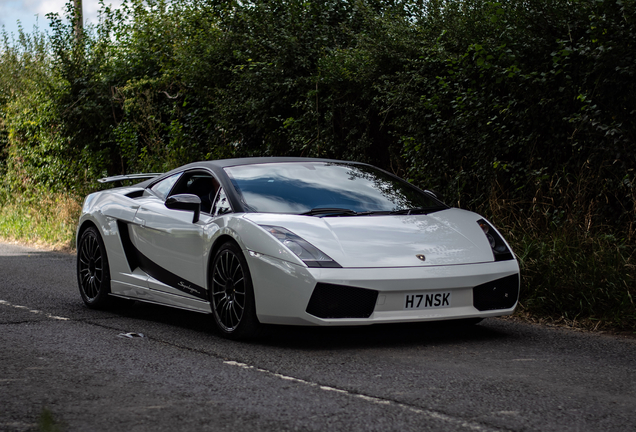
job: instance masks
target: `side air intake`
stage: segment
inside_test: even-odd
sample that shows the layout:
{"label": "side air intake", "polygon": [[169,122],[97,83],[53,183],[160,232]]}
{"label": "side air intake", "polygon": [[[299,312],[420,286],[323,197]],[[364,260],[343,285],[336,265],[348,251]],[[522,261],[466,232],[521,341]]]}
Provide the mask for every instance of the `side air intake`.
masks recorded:
{"label": "side air intake", "polygon": [[367,318],[373,313],[378,295],[378,291],[368,289],[331,284],[322,283],[318,283],[313,292],[306,311],[310,314],[320,318]]}
{"label": "side air intake", "polygon": [[477,286],[473,288],[473,301],[474,307],[481,311],[503,309],[508,309],[513,307],[517,301],[519,296],[519,274],[509,276]]}

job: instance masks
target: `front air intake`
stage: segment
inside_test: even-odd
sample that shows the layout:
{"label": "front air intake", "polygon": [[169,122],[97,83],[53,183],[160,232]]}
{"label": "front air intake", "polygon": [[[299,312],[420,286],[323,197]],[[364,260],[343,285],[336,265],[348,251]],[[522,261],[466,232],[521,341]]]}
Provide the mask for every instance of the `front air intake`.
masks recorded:
{"label": "front air intake", "polygon": [[516,304],[519,294],[519,275],[516,274],[479,285],[473,288],[473,301],[474,307],[480,311],[503,309],[510,309]]}
{"label": "front air intake", "polygon": [[378,296],[378,291],[368,289],[331,284],[322,283],[318,283],[315,288],[310,299],[306,312],[319,318],[368,318],[373,312]]}

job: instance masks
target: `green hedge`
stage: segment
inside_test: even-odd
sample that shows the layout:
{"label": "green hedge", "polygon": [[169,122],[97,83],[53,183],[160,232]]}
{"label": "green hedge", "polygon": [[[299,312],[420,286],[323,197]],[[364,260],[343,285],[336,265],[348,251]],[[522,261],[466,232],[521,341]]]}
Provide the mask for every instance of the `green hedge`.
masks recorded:
{"label": "green hedge", "polygon": [[[636,63],[636,10],[634,0],[536,0],[488,2],[473,0],[350,0],[257,0],[249,2],[130,0],[119,10],[101,9],[101,21],[79,36],[74,32],[71,2],[64,17],[48,15],[53,31],[20,32],[14,39],[5,34],[0,55],[0,203],[14,201],[16,196],[54,192],[79,196],[97,187],[96,178],[121,173],[167,170],[193,160],[239,156],[270,155],[318,156],[371,162],[423,186],[442,192],[449,204],[480,211],[495,221],[511,238],[524,266],[524,307],[534,313],[618,322],[618,326],[635,328],[633,296],[636,292],[634,276],[635,215]],[[597,292],[606,300],[598,302],[582,300]]]}

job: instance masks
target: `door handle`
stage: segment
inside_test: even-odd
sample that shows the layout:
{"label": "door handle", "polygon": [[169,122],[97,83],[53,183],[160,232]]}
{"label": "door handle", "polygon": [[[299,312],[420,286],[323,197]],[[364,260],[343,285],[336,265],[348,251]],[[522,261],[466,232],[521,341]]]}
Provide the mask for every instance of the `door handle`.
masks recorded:
{"label": "door handle", "polygon": [[136,216],[133,219],[133,223],[140,226],[145,228],[145,224],[146,222],[145,220],[140,218]]}

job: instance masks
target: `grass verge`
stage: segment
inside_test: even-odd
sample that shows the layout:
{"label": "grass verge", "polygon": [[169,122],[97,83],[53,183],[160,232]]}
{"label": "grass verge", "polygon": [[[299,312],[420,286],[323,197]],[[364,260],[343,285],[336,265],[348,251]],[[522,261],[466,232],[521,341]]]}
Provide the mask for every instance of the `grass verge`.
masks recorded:
{"label": "grass verge", "polygon": [[594,330],[618,330],[636,333],[636,247],[611,235],[583,235],[577,232],[557,231],[541,235],[525,232],[520,235],[512,235],[510,240],[520,261],[522,277],[522,288],[518,314],[548,320],[554,323]]}
{"label": "grass verge", "polygon": [[50,196],[35,198],[22,198],[15,202],[6,202],[0,208],[0,237],[6,240],[49,247],[59,250],[72,250],[75,246],[75,230],[81,210],[81,204],[78,199],[67,195],[58,194]]}

